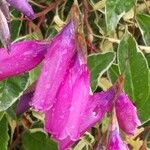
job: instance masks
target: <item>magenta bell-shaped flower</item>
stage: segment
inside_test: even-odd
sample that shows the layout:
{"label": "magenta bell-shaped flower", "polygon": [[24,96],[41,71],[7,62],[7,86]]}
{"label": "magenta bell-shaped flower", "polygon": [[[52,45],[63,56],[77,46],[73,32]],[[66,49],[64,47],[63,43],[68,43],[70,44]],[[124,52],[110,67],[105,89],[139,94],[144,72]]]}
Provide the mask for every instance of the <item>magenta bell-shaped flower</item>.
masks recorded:
{"label": "magenta bell-shaped flower", "polygon": [[32,8],[28,2],[27,0],[6,0],[7,2],[15,8],[20,11],[24,14],[31,19],[34,19],[35,17],[35,16],[34,12]]}
{"label": "magenta bell-shaped flower", "polygon": [[[112,101],[111,101],[115,95],[115,94],[114,90],[111,89],[105,92],[94,93],[93,95],[89,95],[88,103],[87,104],[84,109],[85,109],[84,113],[78,118],[80,121],[80,125],[78,129],[78,134],[81,136],[89,129],[94,126],[97,122],[101,122],[101,121],[106,113],[111,109],[112,105]],[[56,140],[58,141],[59,145],[59,149],[62,150],[68,150],[68,148],[72,146],[79,138],[75,140],[76,139],[71,139],[71,138],[69,135],[67,138],[63,139],[57,137]],[[47,127],[49,122],[46,123]],[[78,107],[73,108],[76,109],[78,109]],[[82,86],[81,89],[80,87],[81,91],[82,91]],[[72,116],[72,120],[74,119]],[[58,124],[57,127],[59,126]],[[76,94],[78,94],[77,92]],[[89,94],[88,92],[87,94]],[[56,120],[58,120],[57,118]]]}
{"label": "magenta bell-shaped flower", "polygon": [[[49,46],[45,45],[44,46],[47,51],[41,73],[39,78],[37,84],[34,95],[29,95],[25,95],[21,98],[26,101],[26,107],[22,107],[23,101],[18,105],[18,109],[21,113],[29,107],[29,103],[34,109],[45,113],[45,131],[51,134],[53,138],[57,140],[59,144],[59,149],[63,150],[67,149],[84,134],[87,130],[93,126],[98,122],[100,122],[106,113],[112,111],[113,106],[115,106],[117,111],[117,117],[120,127],[125,131],[127,130],[134,131],[138,124],[138,118],[136,113],[135,108],[124,93],[120,90],[121,84],[120,80],[117,81],[115,85],[108,90],[104,92],[94,93],[92,96],[90,93],[90,79],[89,72],[83,49],[82,49],[76,33],[76,25],[72,19],[55,38],[51,42]],[[44,49],[40,47],[36,42],[36,44],[31,41],[26,48],[24,45],[19,52],[15,49],[11,54],[13,58],[13,54],[17,55],[16,60],[9,58],[6,62],[7,66],[10,64],[17,65],[17,61],[24,66],[19,69],[14,67],[12,72],[9,72],[11,69],[2,66],[4,71],[6,70],[4,78],[11,75],[15,75],[17,71],[20,73],[27,70],[32,68],[38,60],[37,64],[42,60],[44,56],[39,55],[42,57],[40,60],[35,57],[36,58],[34,61],[34,54],[37,55],[36,52],[38,46],[40,51],[41,49],[43,54]],[[122,144],[118,129],[118,127],[113,129],[110,135],[114,135],[115,141]],[[132,113],[128,113],[122,108],[122,104],[127,105],[123,107],[129,107]],[[127,128],[126,120],[130,121],[131,127]],[[136,119],[136,125],[132,123],[134,116]],[[34,52],[31,51],[31,47],[34,49]],[[6,54],[5,55],[1,55],[3,59]],[[124,120],[124,117],[129,119]],[[31,68],[28,67],[32,64]],[[32,96],[33,96],[32,102],[31,100]],[[132,119],[128,118],[128,117],[132,117]],[[26,50],[21,50],[24,48]],[[30,49],[27,51],[28,47]],[[30,46],[33,44],[34,46]],[[132,109],[134,108],[134,112]]]}
{"label": "magenta bell-shaped flower", "polygon": [[141,124],[139,119],[137,115],[137,110],[136,108],[128,97],[127,94],[126,94],[122,92],[118,98],[118,100],[117,100],[115,105],[116,109],[116,113],[119,125],[122,130],[127,134],[133,134],[135,133],[135,129]]}
{"label": "magenta bell-shaped flower", "polygon": [[109,133],[108,136],[108,140],[106,148],[106,150],[129,150],[128,146],[123,142],[120,135],[119,130],[118,122],[116,117],[115,108],[113,108],[112,115],[110,123],[110,127],[108,133]]}
{"label": "magenta bell-shaped flower", "polygon": [[69,68],[69,66],[75,53],[76,47],[75,23],[72,19],[63,29],[51,42],[46,55],[40,76],[38,80],[36,90],[31,104],[34,109],[44,112],[50,109],[57,100],[56,95],[62,82],[65,82],[65,77]]}
{"label": "magenta bell-shaped flower", "polygon": [[[116,84],[115,85],[105,92],[94,93],[94,95],[90,96],[87,105],[85,109],[84,115],[81,116],[81,120],[79,132],[80,136],[82,136],[85,132],[86,131],[97,123],[101,121],[106,113],[111,111],[114,105],[114,103],[117,110],[117,119],[119,122],[120,127],[127,133],[129,134],[129,131],[133,133],[139,124],[140,122],[138,118],[135,106],[133,106],[132,102],[129,100],[126,94],[120,91],[119,86],[120,85]],[[112,128],[110,136],[111,140],[112,139],[109,143],[110,149],[107,150],[109,150],[117,148],[120,148],[117,150],[128,150],[128,149],[127,145],[123,142],[120,136],[119,131],[118,123],[117,122],[117,127],[113,125]],[[58,138],[54,137],[59,141],[59,148],[62,150],[67,150],[67,148],[73,145],[75,141],[69,136],[67,138],[63,139]],[[126,109],[130,109],[128,110],[124,111]],[[122,108],[122,107],[126,108],[124,109]],[[48,123],[47,121],[47,125],[48,127]],[[129,123],[126,122],[129,121]]]}
{"label": "magenta bell-shaped flower", "polygon": [[88,102],[90,89],[89,82],[89,73],[86,64],[80,64],[79,56],[77,55],[76,55],[65,77],[63,82],[62,82],[56,97],[56,100],[52,108],[45,113],[45,130],[53,135],[54,138],[58,140],[64,139],[68,137],[69,136],[71,140],[75,141],[81,136],[79,131],[81,125],[82,117],[84,114],[85,109]]}
{"label": "magenta bell-shaped flower", "polygon": [[1,48],[0,51],[0,80],[2,80],[8,77],[17,75],[28,71],[32,69],[38,65],[44,58],[46,52],[49,45],[43,42],[33,41],[23,41],[19,42],[12,44],[12,51],[9,55],[4,48]]}

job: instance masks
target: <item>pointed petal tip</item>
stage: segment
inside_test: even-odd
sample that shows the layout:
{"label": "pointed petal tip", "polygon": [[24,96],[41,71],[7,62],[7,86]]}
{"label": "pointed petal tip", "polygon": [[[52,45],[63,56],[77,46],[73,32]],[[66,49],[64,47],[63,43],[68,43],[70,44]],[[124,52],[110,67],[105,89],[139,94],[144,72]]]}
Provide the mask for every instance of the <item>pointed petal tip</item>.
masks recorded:
{"label": "pointed petal tip", "polygon": [[121,93],[121,95],[119,96],[115,106],[116,106],[116,111],[118,122],[120,127],[125,133],[130,135],[134,135],[137,127],[141,125],[141,123],[138,117],[137,110],[135,106],[134,106],[132,102],[129,98],[125,93]]}
{"label": "pointed petal tip", "polygon": [[15,0],[7,0],[7,2],[18,10],[22,12],[24,14],[29,18],[32,20],[35,19],[35,15],[33,10],[31,6],[28,2],[27,0],[21,0],[23,1]]}
{"label": "pointed petal tip", "polygon": [[32,10],[26,13],[24,13],[28,18],[32,20],[36,19],[36,16],[33,10],[31,9]]}

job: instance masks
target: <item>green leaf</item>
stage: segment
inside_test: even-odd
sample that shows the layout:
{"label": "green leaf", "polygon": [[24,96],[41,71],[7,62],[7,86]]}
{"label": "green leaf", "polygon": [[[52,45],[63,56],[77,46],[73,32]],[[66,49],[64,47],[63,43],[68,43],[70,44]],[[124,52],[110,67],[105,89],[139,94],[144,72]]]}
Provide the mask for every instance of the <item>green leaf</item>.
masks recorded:
{"label": "green leaf", "polygon": [[106,21],[107,31],[110,33],[115,30],[116,27],[120,19],[125,13],[126,12],[130,10],[134,5],[134,0],[106,0]]}
{"label": "green leaf", "polygon": [[45,35],[45,38],[49,38],[49,39],[53,37],[57,34],[57,31],[54,26],[49,26],[49,27]]}
{"label": "green leaf", "polygon": [[0,112],[0,120],[3,118],[4,112]]}
{"label": "green leaf", "polygon": [[109,53],[98,54],[90,55],[88,58],[88,65],[90,69],[91,73],[90,71],[91,77],[91,84],[92,90],[95,90],[97,86],[98,78],[99,77],[101,77],[104,72],[106,72],[113,62],[115,58],[115,53],[113,52],[107,52]]}
{"label": "green leaf", "polygon": [[112,84],[114,84],[116,80],[117,80],[120,73],[119,74],[119,69],[117,64],[112,64],[110,68],[109,68],[107,72],[108,74],[108,76]]}
{"label": "green leaf", "polygon": [[0,149],[3,150],[7,150],[8,148],[9,135],[8,134],[8,125],[6,117],[4,116],[0,122]]}
{"label": "green leaf", "polygon": [[38,65],[37,67],[33,69],[29,72],[29,76],[30,84],[31,84],[37,80],[41,70],[41,65]]}
{"label": "green leaf", "polygon": [[139,111],[140,118],[143,123],[148,121],[149,119],[150,121],[150,96],[146,102]]}
{"label": "green leaf", "polygon": [[146,45],[150,46],[150,16],[145,14],[139,14],[138,16],[137,14],[137,19],[139,26],[140,29],[143,37],[143,39]]}
{"label": "green leaf", "polygon": [[[12,107],[10,107],[6,110],[7,116],[8,117],[12,119],[15,120],[17,120],[16,111],[16,104],[14,105],[14,104],[10,106]],[[10,120],[8,118],[6,119]]]}
{"label": "green leaf", "polygon": [[147,101],[149,94],[149,71],[148,64],[145,57],[142,52],[138,49],[136,42],[132,36],[127,31],[124,36],[119,45],[117,54],[119,67],[120,72],[125,74],[125,85],[124,87],[127,94],[128,92],[129,97],[135,102],[139,109]]}
{"label": "green leaf", "polygon": [[[21,21],[17,19],[12,19],[11,24],[11,39],[14,40],[18,37],[19,37],[20,32],[22,25],[22,21]],[[14,17],[18,18],[22,15],[19,14],[21,13],[19,12],[14,9],[12,12],[13,16],[16,16]]]}
{"label": "green leaf", "polygon": [[47,135],[40,131],[39,131],[32,133],[28,131],[26,131],[23,135],[22,137],[24,149],[27,150],[43,150],[41,149],[48,150],[57,150],[57,146],[56,143],[51,140]]}
{"label": "green leaf", "polygon": [[150,69],[150,53],[146,53],[145,56],[147,60],[149,67]]}
{"label": "green leaf", "polygon": [[0,111],[3,111],[10,107],[21,95],[27,86],[28,82],[29,75],[27,74],[29,73],[18,76],[6,79],[6,80],[0,82]]}

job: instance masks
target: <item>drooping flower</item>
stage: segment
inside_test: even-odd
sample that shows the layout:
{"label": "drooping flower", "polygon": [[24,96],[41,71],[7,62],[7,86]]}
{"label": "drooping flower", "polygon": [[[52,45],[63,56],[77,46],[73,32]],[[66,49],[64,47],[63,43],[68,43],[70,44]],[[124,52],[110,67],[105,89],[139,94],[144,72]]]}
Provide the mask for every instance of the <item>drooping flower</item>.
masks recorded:
{"label": "drooping flower", "polygon": [[28,2],[27,0],[6,0],[7,2],[15,8],[20,11],[24,14],[31,19],[34,19],[35,17],[35,16],[34,12],[32,8]]}
{"label": "drooping flower", "polygon": [[[81,116],[82,120],[80,126],[79,133],[81,137],[89,128],[90,128],[96,124],[96,123],[101,121],[106,113],[112,111],[114,105],[116,107],[117,111],[117,118],[119,122],[120,128],[122,128],[122,130],[128,131],[135,131],[135,130],[139,124],[139,120],[137,114],[138,113],[132,109],[134,108],[135,110],[135,105],[133,108],[133,104],[132,104],[129,99],[126,99],[127,97],[125,93],[121,92],[120,87],[121,86],[120,79],[119,78],[115,85],[111,87],[108,91],[104,92],[95,93],[92,95],[90,97],[87,104],[84,115]],[[112,129],[110,136],[112,136],[110,138],[112,139],[109,144],[110,148],[118,148],[126,150],[128,149],[127,145],[123,142],[120,136],[119,129],[118,125],[116,126],[113,125],[111,129]],[[75,140],[71,139],[68,135],[68,137],[64,139],[57,139],[59,142],[59,148],[62,150],[66,150],[74,144]],[[124,105],[126,105],[125,107],[127,110],[127,106],[130,110],[126,111],[129,112],[131,111],[133,113],[126,113],[123,108],[123,111],[121,110]],[[127,120],[131,122],[127,124]],[[125,103],[125,102],[129,104],[127,105]],[[136,122],[133,121],[136,120]],[[128,133],[130,132],[125,132]],[[107,149],[110,150],[112,149]],[[126,116],[126,120],[125,118]]]}
{"label": "drooping flower", "polygon": [[80,62],[79,57],[77,54],[74,59],[76,60],[71,64],[70,68],[67,73],[66,77],[62,83],[60,87],[56,97],[56,101],[52,108],[45,113],[45,130],[53,135],[54,138],[58,140],[67,138],[69,136],[71,140],[77,140],[80,136],[80,131],[79,131],[83,114],[87,104],[89,97],[89,91],[90,93],[89,84],[89,73],[86,65],[81,63]]}
{"label": "drooping flower", "polygon": [[115,105],[116,109],[116,113],[119,125],[122,130],[127,134],[133,134],[135,133],[135,129],[141,124],[139,119],[138,118],[137,114],[137,110],[136,108],[128,97],[127,94],[123,93],[121,93],[117,100]]}
{"label": "drooping flower", "polygon": [[[109,91],[103,92],[94,93],[93,95],[89,95],[88,103],[87,104],[84,112],[83,115],[78,118],[80,121],[80,125],[78,131],[78,135],[79,133],[80,137],[88,130],[92,127],[98,122],[101,122],[106,113],[109,111],[112,106],[112,101],[111,101],[115,95],[114,91],[110,89]],[[71,137],[69,136],[64,139],[57,138],[56,140],[58,141],[59,145],[59,149],[62,150],[68,150],[79,138],[75,140],[76,139],[71,139]],[[78,109],[78,107],[77,107],[73,109]],[[72,116],[72,120],[74,119]],[[48,122],[47,123],[48,125]]]}
{"label": "drooping flower", "polygon": [[0,51],[0,80],[2,80],[8,77],[17,75],[28,71],[32,69],[38,65],[44,58],[46,52],[49,45],[47,43],[35,41],[23,41],[19,42],[12,44],[12,51],[9,55],[4,48],[1,48]]}
{"label": "drooping flower", "polygon": [[1,0],[0,3],[0,22],[1,20],[0,25],[0,39],[2,42],[2,43],[9,53],[11,49],[10,43],[11,43],[10,38],[10,36],[11,38],[9,29],[10,23],[10,17],[9,8],[9,4],[13,6],[17,9],[23,13],[31,19],[34,19],[35,17],[35,15],[32,9],[32,8],[27,1],[28,0]]}
{"label": "drooping flower", "polygon": [[[113,105],[115,105],[117,112],[122,114],[118,116],[118,120],[125,116],[128,117],[125,111],[121,112],[120,110],[123,97],[125,100],[125,104],[127,99],[125,94],[122,91],[120,80],[117,81],[115,85],[111,87],[108,91],[90,94],[89,72],[82,47],[77,39],[75,23],[72,19],[65,27],[52,41],[49,46],[43,66],[42,71],[39,78],[31,105],[34,109],[45,113],[45,128],[46,132],[50,133],[54,139],[56,139],[59,143],[59,148],[63,150],[67,149],[84,134],[87,130],[93,126],[98,122],[100,122],[106,113],[112,111]],[[25,99],[27,100],[27,106],[25,109],[20,104],[21,112],[22,112],[28,107],[29,109],[29,102],[31,101],[32,95],[26,95]],[[118,141],[121,143],[120,136],[118,132],[114,132]],[[119,126],[125,130],[125,122]],[[131,129],[134,130],[138,124],[137,125],[133,125]],[[134,112],[134,116],[138,118],[135,110]],[[25,65],[24,70],[29,67]],[[11,59],[7,62],[14,62]],[[30,61],[34,59],[30,57]],[[28,64],[28,61],[24,62],[26,64]],[[132,110],[133,107],[130,106]],[[130,113],[127,114],[130,115]]]}
{"label": "drooping flower", "polygon": [[129,150],[128,146],[122,141],[119,130],[118,122],[116,117],[115,108],[114,106],[113,110],[112,114],[113,113],[111,118],[110,127],[108,132],[109,132],[108,138],[108,142],[106,148],[106,150]]}
{"label": "drooping flower", "polygon": [[56,100],[56,95],[58,90],[66,75],[66,71],[69,69],[69,65],[75,53],[76,46],[75,43],[76,39],[75,32],[75,23],[72,19],[64,28],[52,41],[45,57],[44,62],[41,73],[39,77],[35,93],[33,99],[32,104],[31,104],[35,109],[43,112],[50,109],[52,107]]}

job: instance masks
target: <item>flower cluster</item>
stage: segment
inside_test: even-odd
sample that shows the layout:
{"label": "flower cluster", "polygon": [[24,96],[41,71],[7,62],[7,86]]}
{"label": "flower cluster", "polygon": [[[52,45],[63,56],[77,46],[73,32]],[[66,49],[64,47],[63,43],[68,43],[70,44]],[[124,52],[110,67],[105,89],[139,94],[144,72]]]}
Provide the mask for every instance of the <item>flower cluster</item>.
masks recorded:
{"label": "flower cluster", "polygon": [[115,107],[116,115],[119,126],[117,128],[113,122],[111,126],[108,145],[108,150],[113,150],[117,144],[122,145],[118,148],[121,150],[124,144],[119,135],[119,127],[123,130],[126,134],[134,134],[135,130],[140,123],[138,118],[136,109],[126,94],[122,90],[120,77],[111,88],[106,91],[91,94],[90,89],[90,75],[86,59],[85,48],[82,41],[79,41],[78,34],[78,29],[75,20],[70,20],[69,22],[56,37],[53,38],[49,44],[42,42],[32,41],[19,42],[11,45],[13,50],[9,55],[2,49],[0,52],[0,78],[3,79],[7,77],[22,73],[33,68],[43,60],[42,70],[36,85],[35,91],[30,92],[23,95],[18,105],[17,113],[19,114],[26,110],[30,105],[32,108],[45,114],[45,131],[51,134],[54,139],[58,141],[59,145],[59,149],[64,150],[72,146],[86,131],[97,123],[101,121],[106,113],[111,112]]}
{"label": "flower cluster", "polygon": [[0,40],[1,40],[3,45],[8,49],[6,50],[10,51],[11,47],[10,49],[10,34],[8,22],[9,24],[10,20],[9,5],[11,5],[15,8],[20,11],[31,19],[34,19],[35,17],[35,15],[32,9],[27,0],[1,0],[0,3],[0,22],[1,20],[0,27]]}

